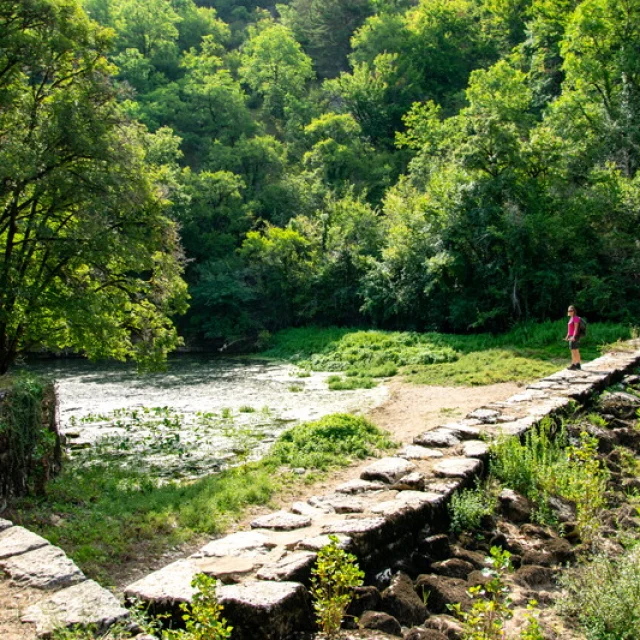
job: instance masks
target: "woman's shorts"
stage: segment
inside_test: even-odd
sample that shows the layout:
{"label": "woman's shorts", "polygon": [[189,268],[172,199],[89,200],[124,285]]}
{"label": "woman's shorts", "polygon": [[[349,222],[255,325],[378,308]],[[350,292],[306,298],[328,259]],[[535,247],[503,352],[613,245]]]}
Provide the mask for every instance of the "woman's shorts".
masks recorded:
{"label": "woman's shorts", "polygon": [[572,350],[576,350],[580,348],[580,341],[578,340],[570,340],[569,343],[569,348]]}

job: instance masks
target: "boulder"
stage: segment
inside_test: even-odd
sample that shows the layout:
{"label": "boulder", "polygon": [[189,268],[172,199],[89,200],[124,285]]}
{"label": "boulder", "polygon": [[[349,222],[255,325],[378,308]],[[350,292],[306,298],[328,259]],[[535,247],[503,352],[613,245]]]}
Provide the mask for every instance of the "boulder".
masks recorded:
{"label": "boulder", "polygon": [[467,579],[467,576],[474,570],[474,566],[470,563],[459,558],[451,558],[443,561],[433,563],[431,567],[431,571],[436,574],[449,577],[463,579]]}
{"label": "boulder", "polygon": [[71,586],[87,579],[77,566],[60,548],[47,544],[47,545],[22,554],[0,560],[0,568],[9,575],[13,582],[22,585],[42,589],[53,590]]}
{"label": "boulder", "polygon": [[361,586],[354,589],[352,599],[347,609],[347,618],[360,618],[365,611],[375,611],[380,608],[381,600],[381,595],[378,589],[373,586]]}
{"label": "boulder", "polygon": [[424,628],[414,627],[404,636],[404,640],[448,640],[447,636],[437,630]]}
{"label": "boulder", "polygon": [[398,573],[393,577],[389,586],[382,594],[382,602],[381,606],[382,610],[393,616],[402,624],[408,626],[419,625],[425,620],[428,614],[427,609],[423,601],[414,590],[413,583],[409,576],[403,573]]}
{"label": "boulder", "polygon": [[234,556],[257,556],[267,554],[270,550],[276,546],[268,537],[258,532],[246,531],[231,534],[215,540],[209,543],[193,556],[196,557],[206,557],[211,556],[215,557]]}
{"label": "boulder", "polygon": [[79,584],[66,588],[27,608],[22,618],[22,622],[35,623],[37,636],[48,636],[57,628],[68,628],[78,626],[89,626],[96,627],[98,631],[103,631],[115,623],[127,619],[129,615],[129,611],[121,606],[115,596],[92,580],[87,580]]}
{"label": "boulder", "polygon": [[8,529],[14,525],[11,521],[1,518],[0,519],[0,532],[2,532]]}
{"label": "boulder", "polygon": [[547,500],[548,504],[551,508],[560,522],[564,522],[575,521],[577,513],[575,503],[556,496],[549,496]]}
{"label": "boulder", "polygon": [[387,457],[378,460],[364,469],[361,474],[361,479],[372,481],[381,481],[388,484],[392,484],[398,481],[402,477],[415,470],[415,464],[399,457]]}
{"label": "boulder", "polygon": [[516,523],[523,523],[530,521],[532,510],[532,506],[529,500],[520,494],[510,489],[503,489],[500,493],[498,497],[501,511],[506,518]]}
{"label": "boulder", "polygon": [[317,557],[316,553],[305,551],[297,551],[286,555],[273,564],[269,564],[261,568],[257,573],[257,578],[263,580],[286,581],[300,582],[304,584],[308,584],[311,577],[311,572]]}
{"label": "boulder", "polygon": [[359,479],[354,479],[336,487],[335,491],[338,493],[355,494],[371,492],[375,492],[386,489],[387,487],[383,482],[376,482]]}
{"label": "boulder", "polygon": [[553,582],[553,572],[549,568],[536,565],[524,565],[514,573],[514,581],[521,586],[533,588],[548,585]]}
{"label": "boulder", "polygon": [[600,407],[603,413],[611,414],[617,418],[624,420],[631,419],[636,417],[636,413],[640,406],[640,398],[634,394],[618,391],[620,392],[608,393],[603,394],[600,399]]}
{"label": "boulder", "polygon": [[223,615],[234,629],[232,638],[250,638],[254,640],[278,640],[289,637],[297,632],[310,631],[313,627],[309,595],[303,585],[293,582],[277,582],[256,580],[236,585],[223,586],[218,591],[218,601],[223,607]]}
{"label": "boulder", "polygon": [[428,448],[445,448],[454,447],[460,444],[460,440],[452,431],[445,429],[436,429],[438,430],[428,431],[423,433],[415,437],[413,443],[417,445]]}
{"label": "boulder", "polygon": [[444,534],[439,534],[435,535],[432,535],[419,540],[418,549],[422,552],[436,560],[443,560],[449,558],[451,555],[451,549],[448,536]]}
{"label": "boulder", "polygon": [[425,460],[435,458],[440,458],[444,455],[441,450],[433,448],[428,448],[424,446],[414,445],[407,445],[397,453],[398,456],[409,460]]}
{"label": "boulder", "polygon": [[427,610],[432,613],[444,613],[448,611],[447,605],[460,603],[464,609],[470,605],[471,600],[467,592],[468,585],[466,581],[459,579],[429,574],[418,576],[415,585],[416,591],[420,594],[425,594]]}
{"label": "boulder", "polygon": [[436,616],[432,616],[426,620],[422,627],[429,629],[433,629],[440,632],[449,640],[461,640],[463,633],[463,628],[459,621],[449,615],[438,615]]}
{"label": "boulder", "polygon": [[365,629],[378,630],[393,636],[402,637],[402,631],[400,623],[392,616],[386,613],[373,611],[367,611],[361,616],[359,623],[360,628]]}

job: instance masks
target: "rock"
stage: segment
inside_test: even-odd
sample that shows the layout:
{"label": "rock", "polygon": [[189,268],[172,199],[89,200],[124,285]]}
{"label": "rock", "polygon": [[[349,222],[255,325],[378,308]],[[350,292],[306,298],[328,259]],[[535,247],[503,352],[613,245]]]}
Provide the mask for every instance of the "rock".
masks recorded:
{"label": "rock", "polygon": [[385,519],[380,517],[374,517],[370,518],[360,518],[346,519],[342,522],[325,526],[323,529],[326,534],[342,534],[354,537],[357,537],[369,535],[373,536],[377,535],[386,523]]}
{"label": "rock", "polygon": [[311,518],[322,515],[324,513],[329,513],[334,511],[330,506],[326,505],[321,508],[313,506],[305,502],[299,501],[292,504],[290,508],[291,512],[295,514],[300,515],[311,517]]}
{"label": "rock", "polygon": [[487,571],[483,570],[474,570],[468,574],[467,579],[468,584],[471,586],[481,585],[484,586],[487,582],[491,580],[491,575]]}
{"label": "rock", "polygon": [[413,445],[407,445],[397,453],[398,457],[404,458],[408,460],[423,460],[443,457],[443,452],[438,449],[423,447],[425,446]]}
{"label": "rock", "polygon": [[497,422],[501,412],[487,409],[477,409],[467,415],[467,418],[479,420],[483,423],[488,424],[494,424]]}
{"label": "rock", "polygon": [[624,428],[617,428],[614,433],[617,442],[621,445],[630,448],[636,453],[640,453],[640,431],[634,428],[628,427]]}
{"label": "rock", "polygon": [[0,532],[2,532],[8,529],[13,526],[12,522],[8,520],[0,518]]}
{"label": "rock", "polygon": [[366,503],[362,498],[351,495],[339,494],[311,498],[309,502],[314,506],[323,507],[329,506],[335,513],[362,513],[365,509]]}
{"label": "rock", "polygon": [[385,501],[378,503],[370,508],[371,513],[384,515],[385,517],[389,518],[413,514],[426,514],[432,508],[439,506],[443,500],[441,494],[419,491],[405,490],[399,492],[393,500]]}
{"label": "rock", "polygon": [[115,623],[127,619],[129,615],[129,611],[121,606],[115,596],[92,580],[87,580],[79,584],[66,588],[27,608],[22,618],[22,622],[35,623],[37,636],[48,636],[57,628],[67,628],[77,626],[95,626],[99,631],[103,631]]}
{"label": "rock", "polygon": [[416,465],[402,458],[392,457],[388,457],[378,460],[364,469],[361,474],[361,479],[373,481],[379,480],[388,484],[392,484],[402,477],[415,470]]}
{"label": "rock", "polygon": [[455,436],[453,432],[445,429],[436,429],[438,430],[428,431],[423,433],[415,437],[413,441],[415,445],[417,445],[428,448],[446,448],[456,446],[460,444],[460,439]]}
{"label": "rock", "polygon": [[[318,551],[332,542],[331,541],[328,534],[326,534],[304,539],[298,543],[295,548],[297,550]],[[334,533],[335,537],[338,538],[338,547],[342,549],[348,549],[352,542],[352,539],[348,536],[338,533]]]}
{"label": "rock", "polygon": [[425,477],[423,473],[418,472],[414,472],[402,477],[393,487],[403,489],[409,488],[410,489],[419,491],[423,491],[425,487]]}
{"label": "rock", "polygon": [[429,556],[437,560],[443,560],[449,558],[451,555],[451,549],[448,537],[444,534],[439,534],[426,537],[419,541],[418,546],[419,550]]}
{"label": "rock", "polygon": [[0,559],[22,554],[45,546],[49,544],[47,540],[40,536],[20,526],[13,526],[4,529],[0,534]]}
{"label": "rock", "polygon": [[444,576],[462,579],[467,579],[467,576],[474,570],[474,566],[470,563],[459,558],[451,558],[446,560],[438,562],[432,564],[431,569],[433,573]]}
{"label": "rock", "polygon": [[167,609],[173,608],[176,604],[184,602],[191,602],[194,590],[190,584],[199,569],[194,559],[181,559],[162,568],[148,575],[125,588],[125,598],[138,599],[154,605],[154,608]]}
{"label": "rock", "polygon": [[514,573],[514,581],[521,586],[530,587],[538,587],[547,585],[553,582],[553,572],[550,568],[534,565],[524,565]]}
{"label": "rock", "polygon": [[458,478],[448,480],[442,480],[434,482],[432,481],[428,483],[428,490],[442,494],[444,499],[448,499],[454,492],[463,487],[464,483],[462,479]]}
{"label": "rock", "polygon": [[532,513],[532,507],[530,501],[520,494],[510,489],[503,489],[498,496],[501,511],[506,518],[516,523],[523,523],[529,521]]}
{"label": "rock", "polygon": [[566,540],[559,538],[550,540],[541,550],[530,550],[525,552],[522,556],[522,565],[538,565],[548,567],[557,564],[563,565],[575,561],[575,552],[570,543]]}
{"label": "rock", "polygon": [[544,528],[540,526],[528,523],[521,526],[520,530],[522,534],[528,537],[532,537],[540,539],[547,540],[552,537],[550,533]]}
{"label": "rock", "polygon": [[380,609],[381,599],[381,595],[378,589],[373,586],[363,586],[354,588],[352,599],[346,611],[347,618],[360,618],[365,611],[374,611]]}
{"label": "rock", "polygon": [[379,630],[390,635],[402,637],[402,632],[400,623],[393,617],[386,613],[372,611],[368,611],[363,614],[359,621],[360,628],[365,629]]}
{"label": "rock", "polygon": [[25,553],[0,560],[0,568],[9,575],[15,583],[40,589],[58,589],[70,586],[86,580],[84,575],[73,561],[69,559],[60,548],[48,544]]}
{"label": "rock", "polygon": [[197,570],[201,572],[216,578],[224,584],[234,584],[240,582],[244,578],[262,566],[262,561],[256,556],[244,557],[226,556],[221,558],[215,557],[202,558],[197,560]]}
{"label": "rock", "polygon": [[448,640],[447,636],[437,630],[415,627],[408,632],[404,637],[404,640]]}
{"label": "rock", "polygon": [[471,564],[476,569],[481,570],[490,564],[486,555],[480,552],[467,549],[455,545],[452,550],[454,557],[461,559]]}
{"label": "rock", "polygon": [[295,514],[282,510],[265,515],[255,519],[251,523],[251,528],[270,529],[280,531],[288,531],[303,528],[311,525],[312,521],[310,517]]}
{"label": "rock", "polygon": [[387,489],[387,486],[381,482],[374,482],[360,479],[356,479],[339,485],[335,490],[337,493],[354,494],[379,491]]}
{"label": "rock", "polygon": [[298,551],[286,555],[275,563],[265,566],[257,572],[257,578],[263,580],[287,581],[300,582],[307,585],[310,580],[311,571],[316,561],[317,555],[316,553],[304,551]]}
{"label": "rock", "polygon": [[448,611],[447,605],[459,603],[465,608],[470,605],[471,600],[467,592],[468,585],[466,581],[460,579],[428,574],[419,576],[416,582],[416,591],[420,594],[424,593],[426,598],[426,605],[428,610],[432,613],[443,613]]}
{"label": "rock", "polygon": [[486,442],[479,440],[470,440],[462,443],[462,449],[463,455],[467,457],[483,459],[489,455],[489,446]]}
{"label": "rock", "polygon": [[463,627],[454,617],[447,615],[438,615],[436,616],[432,616],[426,620],[422,627],[429,629],[433,629],[440,632],[450,640],[461,640],[463,635]]}
{"label": "rock", "polygon": [[601,396],[600,401],[600,407],[603,412],[614,416],[623,420],[635,418],[637,410],[640,406],[640,398],[632,394],[624,392],[615,392],[613,393],[606,393]]}
{"label": "rock", "polygon": [[449,430],[457,437],[462,440],[479,440],[483,431],[483,424],[481,421],[474,419],[468,419],[463,421],[448,423],[440,426],[441,428]]}
{"label": "rock", "polygon": [[382,594],[382,610],[396,618],[402,625],[411,626],[421,624],[426,618],[428,614],[423,601],[414,590],[413,583],[409,576],[403,573],[398,573],[393,577],[389,586]]}
{"label": "rock", "polygon": [[257,532],[249,531],[234,533],[215,540],[209,543],[192,557],[205,557],[212,556],[216,557],[233,556],[243,556],[247,557],[263,555],[267,553],[276,546],[268,537],[261,533]]}
{"label": "rock", "polygon": [[554,512],[557,518],[561,522],[576,521],[576,506],[573,502],[554,496],[549,496],[547,500],[548,504]]}
{"label": "rock", "polygon": [[434,473],[441,477],[459,477],[468,478],[480,472],[482,468],[482,464],[480,460],[474,458],[452,457],[436,464],[433,469]]}
{"label": "rock", "polygon": [[279,640],[290,636],[297,632],[312,630],[313,622],[311,618],[309,596],[303,585],[293,582],[248,581],[239,585],[222,586],[218,591],[218,600],[224,609],[223,615],[234,629],[234,635],[255,640]]}

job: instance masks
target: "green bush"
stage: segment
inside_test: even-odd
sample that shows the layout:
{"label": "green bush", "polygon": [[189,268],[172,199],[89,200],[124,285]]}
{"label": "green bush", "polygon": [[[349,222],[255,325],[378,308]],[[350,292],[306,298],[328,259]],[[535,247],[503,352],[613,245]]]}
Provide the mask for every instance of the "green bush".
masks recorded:
{"label": "green bush", "polygon": [[640,548],[638,547],[615,559],[604,555],[597,556],[587,563],[563,574],[561,582],[566,594],[560,604],[560,609],[562,613],[575,619],[584,630],[589,640],[637,640],[640,636]]}
{"label": "green bush", "polygon": [[476,487],[472,489],[465,489],[454,494],[449,505],[450,520],[450,524],[452,532],[457,533],[468,531],[473,531],[481,528],[483,518],[493,515],[496,509],[497,499],[495,493],[489,485],[481,485],[479,482]]}
{"label": "green bush", "polygon": [[329,377],[327,380],[329,389],[335,391],[339,391],[361,389],[369,389],[377,386],[373,379],[366,377],[349,377],[345,378],[335,375]]}
{"label": "green bush", "polygon": [[360,570],[356,562],[356,557],[340,548],[337,536],[329,536],[330,544],[322,548],[318,554],[317,562],[312,572],[312,582],[311,593],[319,627],[329,637],[333,637],[339,632],[346,610],[352,599],[354,588],[363,585],[364,572]]}

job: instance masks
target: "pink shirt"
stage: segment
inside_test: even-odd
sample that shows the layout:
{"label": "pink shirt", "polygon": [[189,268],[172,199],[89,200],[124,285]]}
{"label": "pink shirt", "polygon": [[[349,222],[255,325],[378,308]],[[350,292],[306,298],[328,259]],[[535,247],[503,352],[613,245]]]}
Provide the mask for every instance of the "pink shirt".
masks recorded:
{"label": "pink shirt", "polygon": [[573,317],[569,319],[568,324],[568,335],[569,337],[573,337],[577,335],[577,326],[580,322],[580,318],[574,315]]}

